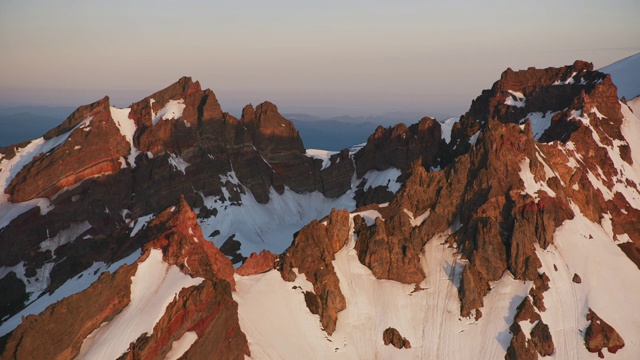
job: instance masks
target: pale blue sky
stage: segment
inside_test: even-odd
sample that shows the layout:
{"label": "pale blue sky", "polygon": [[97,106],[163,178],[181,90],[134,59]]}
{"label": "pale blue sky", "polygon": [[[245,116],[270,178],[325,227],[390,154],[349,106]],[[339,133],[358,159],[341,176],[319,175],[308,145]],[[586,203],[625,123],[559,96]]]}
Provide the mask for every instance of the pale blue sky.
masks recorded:
{"label": "pale blue sky", "polygon": [[491,86],[505,68],[560,66],[581,59],[592,61],[597,68],[640,51],[640,1],[432,1],[136,1],[50,1],[0,0],[0,104],[19,103],[75,106],[93,101],[108,93],[118,106],[125,106],[173,82],[183,75],[189,75],[214,91],[225,109],[237,108],[249,102],[273,101],[285,112],[304,112],[318,114],[374,114],[389,111],[437,112],[462,113],[482,89]]}

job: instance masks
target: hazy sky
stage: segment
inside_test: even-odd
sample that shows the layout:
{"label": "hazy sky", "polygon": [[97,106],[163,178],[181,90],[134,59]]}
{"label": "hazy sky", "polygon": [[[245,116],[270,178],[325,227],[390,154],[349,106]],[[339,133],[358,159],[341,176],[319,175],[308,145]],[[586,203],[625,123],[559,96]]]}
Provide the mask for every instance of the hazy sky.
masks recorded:
{"label": "hazy sky", "polygon": [[274,101],[282,112],[305,112],[315,114],[372,114],[390,111],[437,112],[462,113],[483,88],[489,88],[507,66],[516,69],[565,65],[578,59],[591,60],[597,68],[640,51],[640,1],[561,1],[338,1],[276,1],[56,1],[0,0],[0,104],[20,103],[75,106],[94,101],[108,93],[116,105],[125,106],[187,75],[215,92],[225,110],[232,110],[250,102]]}

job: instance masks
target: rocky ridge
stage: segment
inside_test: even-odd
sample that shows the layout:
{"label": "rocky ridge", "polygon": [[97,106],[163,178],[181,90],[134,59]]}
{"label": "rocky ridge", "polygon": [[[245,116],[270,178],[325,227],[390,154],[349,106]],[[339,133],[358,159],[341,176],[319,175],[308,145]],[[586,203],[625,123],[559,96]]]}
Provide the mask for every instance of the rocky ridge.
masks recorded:
{"label": "rocky ridge", "polygon": [[[149,334],[142,334],[131,343],[123,358],[160,358],[171,351],[173,343],[189,332],[198,336],[186,354],[197,359],[213,352],[230,359],[250,354],[248,342],[238,322],[238,306],[231,296],[238,276],[252,276],[276,270],[286,282],[303,275],[314,288],[304,292],[304,302],[329,337],[340,327],[340,313],[349,307],[335,264],[337,254],[352,238],[357,259],[378,279],[414,285],[416,293],[427,276],[424,269],[424,246],[439,234],[449,233],[443,244],[455,249],[462,267],[456,284],[460,317],[478,323],[488,311],[486,301],[496,283],[508,276],[529,285],[514,315],[506,358],[535,358],[555,353],[553,323],[543,323],[548,306],[545,294],[556,287],[544,254],[555,251],[556,232],[566,223],[582,216],[602,227],[632,261],[640,249],[640,229],[635,221],[640,215],[640,156],[629,135],[630,110],[616,98],[616,89],[608,75],[593,70],[592,64],[578,61],[568,67],[504,72],[494,86],[480,95],[453,128],[449,144],[442,139],[440,123],[428,117],[409,127],[378,128],[362,148],[342,151],[323,160],[308,155],[293,125],[279,114],[276,106],[268,102],[244,108],[240,120],[222,111],[213,93],[187,77],[123,110],[110,107],[107,98],[78,109],[62,124],[45,135],[40,143],[20,144],[0,151],[0,167],[5,167],[5,210],[29,201],[35,205],[11,219],[0,231],[0,265],[3,271],[0,286],[16,290],[1,296],[2,316],[15,314],[29,298],[29,292],[51,292],[98,261],[111,263],[142,247],[144,253],[137,263],[105,275],[84,291],[56,303],[38,316],[30,316],[4,340],[6,353],[17,354],[32,342],[36,350],[73,356],[89,333],[127,307],[133,275],[152,249],[161,249],[164,261],[191,277],[204,279],[200,285],[183,289]],[[275,197],[289,193],[317,192],[328,198],[353,197],[355,213],[377,214],[371,220],[335,208],[324,218],[319,216],[294,234],[290,246],[279,256],[266,251],[248,256],[236,273],[227,258],[210,241],[218,235],[202,233],[201,224],[225,221],[225,210],[247,206],[247,195],[262,205],[272,204]],[[82,309],[68,317],[83,327],[60,332],[59,349],[40,349],[37,340],[44,322],[67,322],[61,314],[70,310],[74,301],[93,299],[106,310]],[[603,329],[594,312],[585,340],[588,350],[620,349],[619,334],[611,327]],[[391,186],[367,186],[377,174],[398,168],[400,191],[391,191]],[[383,341],[407,348],[398,330],[390,328]],[[118,299],[100,298],[108,287],[117,288]],[[86,148],[104,155],[100,158],[73,153]],[[24,164],[14,161],[24,155],[33,156]],[[614,342],[590,341],[603,336]],[[110,140],[93,144],[101,136]]]}

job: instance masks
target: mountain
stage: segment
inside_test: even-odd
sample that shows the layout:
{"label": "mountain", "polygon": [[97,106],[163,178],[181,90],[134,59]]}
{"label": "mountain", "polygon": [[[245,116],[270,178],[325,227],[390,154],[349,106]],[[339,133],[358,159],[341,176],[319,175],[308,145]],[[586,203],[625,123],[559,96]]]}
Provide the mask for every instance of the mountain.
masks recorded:
{"label": "mountain", "polygon": [[600,71],[611,75],[612,79],[616,85],[618,90],[618,96],[622,98],[623,97],[630,100],[636,97],[640,96],[640,72],[637,71],[640,69],[640,53],[636,54],[618,61],[603,68]]}
{"label": "mountain", "polygon": [[640,120],[620,98],[611,76],[581,60],[571,65],[548,69],[506,70],[490,89],[484,90],[460,119],[440,122],[426,116],[413,125],[378,126],[363,144],[338,151],[306,150],[297,129],[269,102],[244,107],[240,120],[222,111],[213,92],[187,77],[123,109],[110,106],[109,97],[81,107],[42,137],[0,150],[0,178],[4,191],[0,204],[0,344],[3,358],[177,359],[358,358],[594,358],[634,359],[640,357],[640,316],[635,307],[640,292]]}
{"label": "mountain", "polygon": [[[285,114],[284,116],[292,121],[304,141],[305,147],[313,149],[322,149],[334,151],[338,151],[356,144],[364,143],[372,132],[379,126],[392,126],[398,123],[411,123],[422,117],[420,114],[399,112],[394,112],[375,116],[361,116],[357,117],[343,116],[325,118],[304,114]],[[447,118],[448,116],[440,114],[430,114],[432,117]]]}

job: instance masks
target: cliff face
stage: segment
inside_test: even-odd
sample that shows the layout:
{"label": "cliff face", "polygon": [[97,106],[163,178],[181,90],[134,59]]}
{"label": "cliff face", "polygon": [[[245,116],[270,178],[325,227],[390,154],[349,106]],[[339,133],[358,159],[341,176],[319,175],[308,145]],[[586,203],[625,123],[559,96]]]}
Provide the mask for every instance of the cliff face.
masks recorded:
{"label": "cliff face", "polygon": [[[0,326],[4,355],[18,358],[91,356],[112,347],[120,358],[231,358],[288,356],[313,351],[322,357],[370,358],[400,350],[413,357],[464,357],[476,354],[437,339],[460,339],[471,347],[487,336],[481,357],[529,358],[608,350],[633,356],[640,348],[621,339],[634,338],[633,315],[628,320],[608,304],[625,302],[640,286],[640,225],[640,120],[617,97],[611,78],[581,60],[565,67],[504,72],[499,80],[481,94],[453,127],[448,144],[438,121],[427,117],[410,126],[379,127],[364,145],[335,153],[307,152],[295,127],[269,102],[244,107],[240,120],[223,111],[213,92],[186,77],[123,110],[110,106],[108,97],[80,108],[40,139],[0,150],[0,179],[5,194],[0,200],[0,289]],[[128,314],[136,313],[141,298],[157,305],[145,329],[134,328]],[[291,343],[273,340],[276,332],[289,335]],[[126,333],[116,345],[110,331]],[[592,270],[592,262],[605,261],[601,271]],[[143,274],[154,289],[138,285]],[[283,325],[289,318],[298,333]],[[610,272],[624,274],[608,282]],[[262,319],[276,316],[267,327]]]}
{"label": "cliff face", "polygon": [[[196,215],[182,199],[179,203],[163,212],[136,236],[148,239],[136,263],[119,268],[115,273],[105,273],[85,290],[56,303],[39,315],[28,316],[18,328],[8,337],[4,354],[12,354],[17,359],[40,358],[72,358],[78,356],[107,356],[111,353],[128,358],[164,358],[172,349],[172,344],[188,334],[196,338],[188,353],[200,358],[211,354],[220,359],[240,359],[249,354],[247,341],[238,324],[237,305],[230,296],[234,286],[233,269],[229,260],[212,244],[204,240],[196,220]],[[148,322],[145,316],[155,316],[159,318],[151,327],[152,331],[132,338],[121,349],[122,343],[101,335],[110,330],[122,332],[120,337],[126,337],[128,332],[117,325],[128,321]],[[184,288],[172,287],[169,281],[187,284]],[[154,308],[157,302],[165,303],[164,307]],[[145,283],[157,284],[154,289]],[[147,309],[156,309],[154,314]],[[114,324],[110,329],[108,323]]]}

